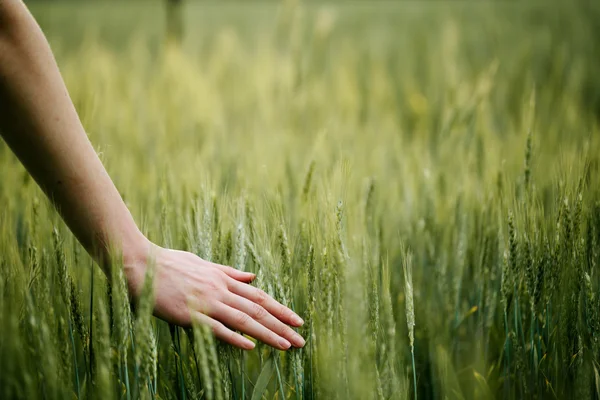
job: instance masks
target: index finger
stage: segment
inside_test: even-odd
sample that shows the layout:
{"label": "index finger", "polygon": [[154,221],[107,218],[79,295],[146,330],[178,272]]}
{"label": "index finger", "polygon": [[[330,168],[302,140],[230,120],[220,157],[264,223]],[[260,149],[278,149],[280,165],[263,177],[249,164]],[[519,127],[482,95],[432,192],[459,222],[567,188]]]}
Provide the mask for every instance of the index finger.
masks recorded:
{"label": "index finger", "polygon": [[230,291],[251,301],[258,304],[267,310],[271,314],[283,322],[290,325],[298,327],[303,325],[304,321],[295,313],[290,309],[278,302],[262,290],[238,281],[232,280],[229,284]]}

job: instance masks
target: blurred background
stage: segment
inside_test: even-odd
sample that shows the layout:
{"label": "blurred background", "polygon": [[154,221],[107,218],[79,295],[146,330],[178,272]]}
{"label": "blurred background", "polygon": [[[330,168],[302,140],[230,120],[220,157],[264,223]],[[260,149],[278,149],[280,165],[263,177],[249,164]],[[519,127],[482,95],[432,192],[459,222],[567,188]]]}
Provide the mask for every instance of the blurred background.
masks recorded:
{"label": "blurred background", "polygon": [[[366,74],[370,68],[369,59],[382,57],[398,75],[405,73],[404,68],[419,70],[417,77],[430,77],[431,71],[443,65],[469,75],[494,61],[498,62],[498,76],[508,80],[508,88],[532,83],[539,87],[568,85],[567,76],[575,69],[581,77],[581,106],[600,115],[600,85],[598,77],[598,52],[600,32],[600,6],[592,0],[558,1],[348,1],[341,0],[223,1],[184,0],[112,1],[39,0],[27,2],[61,59],[91,42],[101,43],[108,51],[131,52],[133,42],[142,43],[144,51],[156,56],[167,40],[177,43],[185,53],[196,57],[204,66],[226,51],[235,52],[222,68],[232,70],[243,69],[240,64],[252,62],[252,57],[265,50],[266,40],[276,45],[278,51],[293,53],[299,79],[308,75],[334,69],[340,52],[351,46],[354,57],[360,60]],[[412,83],[429,94],[442,90],[438,78],[417,82]],[[519,81],[512,73],[517,68],[527,68],[528,74],[518,74],[529,82]],[[453,79],[460,80],[459,73],[448,71]],[[454,58],[460,60],[460,69],[453,66]]]}
{"label": "blurred background", "polygon": [[[310,341],[303,351],[280,353],[261,346],[247,355],[218,344],[210,379],[200,375],[192,336],[151,317],[149,305],[129,337],[130,315],[112,317],[113,289],[92,265],[34,183],[5,146],[0,145],[0,205],[0,264],[5,305],[0,320],[7,332],[0,337],[1,379],[6,398],[66,398],[89,391],[118,397],[209,398],[214,386],[215,398],[254,398],[495,398],[599,398],[600,320],[600,135],[600,1],[247,1],[82,1],[50,0],[26,2],[48,37],[84,127],[143,232],[156,244],[191,251],[207,259],[258,273],[257,285],[297,311],[307,322],[301,331]],[[73,279],[71,309],[55,292],[66,289],[54,272],[68,270]],[[68,319],[88,321],[76,337]],[[96,370],[87,355],[97,352]],[[137,342],[153,345],[146,354]]]}

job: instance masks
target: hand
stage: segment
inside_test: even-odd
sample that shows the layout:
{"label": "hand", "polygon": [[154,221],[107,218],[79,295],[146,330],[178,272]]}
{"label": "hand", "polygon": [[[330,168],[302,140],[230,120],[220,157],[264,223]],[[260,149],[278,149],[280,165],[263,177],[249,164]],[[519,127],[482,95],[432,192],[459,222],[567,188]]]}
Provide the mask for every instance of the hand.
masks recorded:
{"label": "hand", "polygon": [[263,291],[248,284],[255,278],[254,274],[206,261],[191,253],[165,249],[149,243],[145,256],[132,260],[125,259],[125,271],[128,281],[130,293],[137,298],[142,290],[147,261],[151,256],[155,263],[156,269],[154,286],[155,300],[154,315],[168,322],[185,327],[191,326],[192,320],[209,325],[216,337],[235,346],[249,350],[254,348],[254,343],[233,330],[240,331],[280,350],[286,350],[292,346],[301,347],[305,344],[304,339],[287,325],[299,327],[303,324],[302,319],[292,311],[275,300]]}

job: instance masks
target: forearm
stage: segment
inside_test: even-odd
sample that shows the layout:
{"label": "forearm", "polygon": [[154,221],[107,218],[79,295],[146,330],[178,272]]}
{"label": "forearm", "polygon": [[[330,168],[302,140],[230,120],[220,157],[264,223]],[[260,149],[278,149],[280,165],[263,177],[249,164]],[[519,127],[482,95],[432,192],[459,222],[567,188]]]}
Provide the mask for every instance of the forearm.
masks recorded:
{"label": "forearm", "polygon": [[95,259],[104,266],[109,247],[116,247],[134,256],[138,248],[146,245],[143,237],[89,141],[72,103],[46,39],[35,21],[21,2],[14,0],[0,0],[0,134],[55,205],[74,234]]}

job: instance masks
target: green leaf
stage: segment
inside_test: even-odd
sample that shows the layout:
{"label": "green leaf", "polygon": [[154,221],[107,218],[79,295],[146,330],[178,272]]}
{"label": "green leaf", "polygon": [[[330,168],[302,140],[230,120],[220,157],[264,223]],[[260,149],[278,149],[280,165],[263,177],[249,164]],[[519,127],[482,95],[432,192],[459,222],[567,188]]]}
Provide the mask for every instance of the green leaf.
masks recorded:
{"label": "green leaf", "polygon": [[485,378],[475,370],[473,370],[473,374],[475,378],[478,383],[481,390],[482,397],[485,398],[489,399],[493,399],[494,397],[490,388],[489,387],[487,382]]}
{"label": "green leaf", "polygon": [[262,397],[270,381],[274,371],[274,365],[273,358],[269,358],[266,362],[258,378],[253,391],[252,395],[251,400],[260,400]]}

